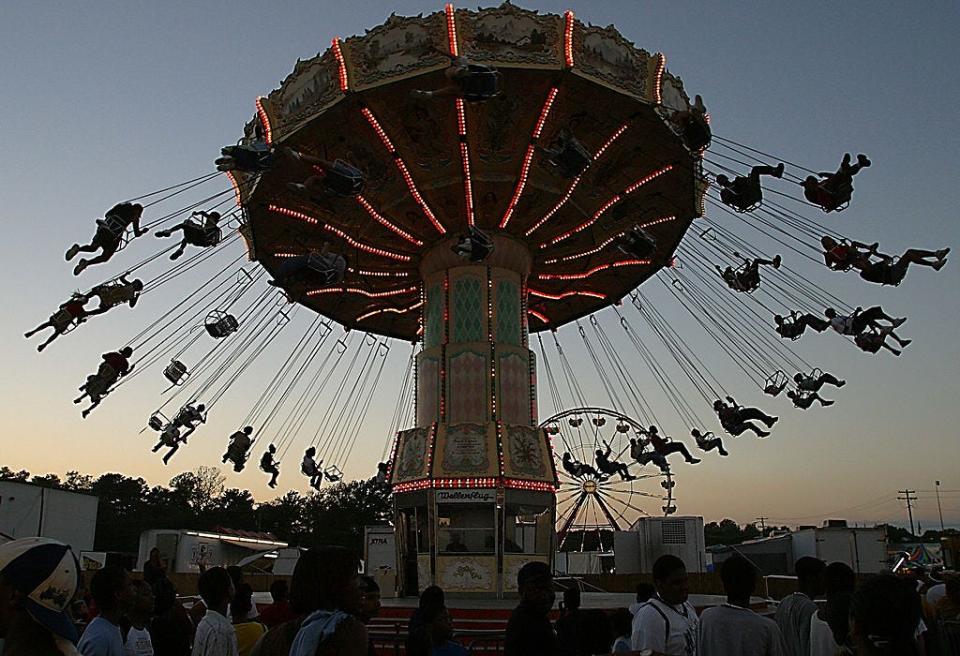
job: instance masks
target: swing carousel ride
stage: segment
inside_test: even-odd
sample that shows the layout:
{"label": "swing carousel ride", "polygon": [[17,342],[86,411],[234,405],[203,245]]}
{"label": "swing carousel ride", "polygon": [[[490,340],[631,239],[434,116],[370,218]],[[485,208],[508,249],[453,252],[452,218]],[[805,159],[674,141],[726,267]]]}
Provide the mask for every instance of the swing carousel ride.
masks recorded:
{"label": "swing carousel ride", "polygon": [[[665,57],[636,48],[613,29],[583,25],[572,14],[540,14],[508,4],[475,12],[451,7],[428,16],[396,17],[358,37],[335,39],[326,52],[298,64],[279,88],[255,100],[255,114],[236,145],[224,147],[216,171],[117,205],[100,220],[91,246],[70,248],[67,258],[102,247],[105,258],[148,241],[142,230],[183,239],[64,304],[48,323],[55,335],[215,261],[220,269],[103,361],[80,390],[95,405],[142,374],[165,379],[164,401],[147,422],[167,463],[256,360],[295,324],[301,332],[230,438],[221,461],[240,473],[252,454],[275,487],[285,455],[304,449],[301,472],[315,489],[341,480],[385,373],[388,351],[400,341],[411,344],[377,478],[394,492],[397,529],[408,577],[467,592],[509,591],[519,564],[560,549],[583,548],[588,534],[628,528],[639,516],[675,513],[675,457],[697,464],[685,441],[704,458],[727,455],[722,440],[709,431],[714,411],[727,434],[767,436],[778,418],[738,403],[647,289],[653,285],[683,309],[683,325],[695,327],[760,390],[803,409],[833,403],[820,396],[821,386],[844,384],[800,355],[791,340],[832,327],[864,351],[892,350],[900,320],[875,307],[861,313],[819,285],[801,265],[858,271],[866,281],[898,285],[910,263],[942,268],[947,251],[916,251],[895,259],[837,233],[828,219],[851,201],[853,177],[871,162],[846,156],[836,173],[820,174],[712,133],[707,109],[665,67]],[[193,245],[186,258],[145,282],[132,277],[167,254],[176,259]],[[545,381],[553,415],[542,422],[538,416],[537,381]],[[199,194],[225,177],[231,186],[181,207],[184,192]],[[671,415],[661,422],[653,395],[666,398]],[[570,350],[589,361],[593,372],[571,365]],[[99,262],[82,260],[76,273]]]}

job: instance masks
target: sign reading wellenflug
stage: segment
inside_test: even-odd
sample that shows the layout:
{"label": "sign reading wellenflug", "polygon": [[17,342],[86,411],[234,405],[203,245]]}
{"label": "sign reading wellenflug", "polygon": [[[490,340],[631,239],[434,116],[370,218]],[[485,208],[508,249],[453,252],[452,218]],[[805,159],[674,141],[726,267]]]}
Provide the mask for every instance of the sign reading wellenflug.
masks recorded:
{"label": "sign reading wellenflug", "polygon": [[481,490],[438,490],[436,493],[436,503],[493,503],[496,499],[496,491],[492,489],[483,489]]}

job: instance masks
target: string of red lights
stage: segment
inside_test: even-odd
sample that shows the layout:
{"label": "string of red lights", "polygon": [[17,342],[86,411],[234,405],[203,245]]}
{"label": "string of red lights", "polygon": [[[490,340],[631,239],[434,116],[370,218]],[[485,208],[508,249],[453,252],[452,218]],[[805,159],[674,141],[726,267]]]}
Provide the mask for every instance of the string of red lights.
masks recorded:
{"label": "string of red lights", "polygon": [[416,203],[437,231],[442,235],[446,233],[445,227],[441,224],[423,198],[418,189],[404,161],[400,156],[388,135],[369,108],[364,107],[360,110],[379,138],[381,142],[390,155],[404,180],[409,192]]}
{"label": "string of red lights", "polygon": [[584,230],[592,225],[608,210],[619,202],[626,196],[632,193],[641,187],[673,169],[673,165],[667,165],[639,179],[629,186],[621,193],[615,195],[607,201],[586,221],[572,229],[561,234],[547,242],[540,244],[541,249],[554,245]]}
{"label": "string of red lights", "polygon": [[[529,236],[552,217],[567,203],[580,182],[585,172],[585,171],[571,181],[566,191],[559,201],[541,219],[525,232],[525,236]],[[590,166],[592,166],[604,153],[628,128],[630,124],[624,124],[618,128],[594,154],[591,160]]]}
{"label": "string of red lights", "polygon": [[515,210],[526,184],[533,156],[536,150],[536,144],[542,132],[543,127],[552,108],[558,92],[558,87],[552,87],[549,92],[540,112],[539,117],[532,133],[530,141],[526,151],[518,180],[511,200],[499,224],[500,229],[506,228]]}

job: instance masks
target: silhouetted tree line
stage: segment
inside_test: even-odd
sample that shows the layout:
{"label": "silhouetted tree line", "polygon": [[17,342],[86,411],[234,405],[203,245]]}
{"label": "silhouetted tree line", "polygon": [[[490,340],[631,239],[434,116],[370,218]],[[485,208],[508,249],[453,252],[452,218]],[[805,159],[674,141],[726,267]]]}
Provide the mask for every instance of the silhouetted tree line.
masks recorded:
{"label": "silhouetted tree line", "polygon": [[14,471],[5,466],[0,468],[0,480],[11,480],[99,496],[95,549],[105,551],[137,552],[140,532],[150,529],[166,528],[212,530],[217,527],[268,532],[291,544],[308,547],[319,544],[336,544],[362,551],[363,526],[386,523],[392,515],[389,488],[373,479],[338,483],[319,492],[304,495],[292,490],[272,501],[257,503],[247,490],[226,487],[224,475],[214,467],[203,467],[174,476],[167,486],[149,486],[144,479],[128,477],[118,473],[106,473],[96,478],[70,470],[62,480],[57,474],[32,475],[26,470]]}

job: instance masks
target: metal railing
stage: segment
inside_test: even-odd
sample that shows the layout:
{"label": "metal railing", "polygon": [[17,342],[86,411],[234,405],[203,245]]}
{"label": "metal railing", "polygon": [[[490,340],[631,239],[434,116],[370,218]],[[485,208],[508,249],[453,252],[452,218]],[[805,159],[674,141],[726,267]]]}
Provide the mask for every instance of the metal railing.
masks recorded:
{"label": "metal railing", "polygon": [[[455,631],[454,640],[464,645],[472,656],[501,656],[504,652],[505,632],[501,630],[468,629]],[[368,628],[368,634],[373,642],[378,654],[382,656],[405,656],[406,652],[405,644],[408,636],[405,622],[392,622],[392,626],[380,622]]]}

